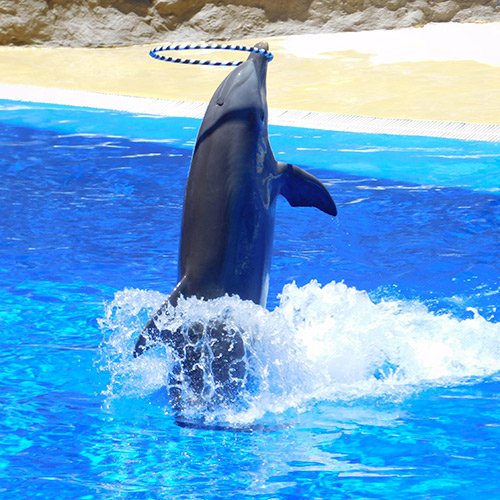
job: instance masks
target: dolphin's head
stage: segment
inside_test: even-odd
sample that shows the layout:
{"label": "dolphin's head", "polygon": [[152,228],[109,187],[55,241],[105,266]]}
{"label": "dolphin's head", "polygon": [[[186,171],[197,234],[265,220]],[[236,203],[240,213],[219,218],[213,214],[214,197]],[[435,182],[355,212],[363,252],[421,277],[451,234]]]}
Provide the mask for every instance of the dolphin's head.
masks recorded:
{"label": "dolphin's head", "polygon": [[[267,111],[266,80],[268,59],[265,55],[257,53],[251,53],[245,62],[232,71],[221,84],[216,91],[209,105],[209,110],[219,118],[223,116],[232,119],[237,119],[245,117],[245,119],[254,118],[267,128]],[[254,46],[268,51],[268,42],[260,42]]]}

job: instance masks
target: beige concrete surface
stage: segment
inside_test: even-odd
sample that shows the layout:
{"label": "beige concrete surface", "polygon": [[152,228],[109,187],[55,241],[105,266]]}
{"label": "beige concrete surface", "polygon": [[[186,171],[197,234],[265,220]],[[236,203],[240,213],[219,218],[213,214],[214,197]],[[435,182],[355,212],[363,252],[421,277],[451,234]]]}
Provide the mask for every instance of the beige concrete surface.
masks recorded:
{"label": "beige concrete surface", "polygon": [[[400,30],[294,36],[268,39],[274,58],[268,68],[268,104],[272,108],[379,117],[476,123],[500,125],[500,23],[474,24],[444,23]],[[231,69],[181,65],[153,60],[148,54],[150,46],[134,46],[125,48],[101,49],[65,48],[0,47],[0,83],[29,85],[51,88],[73,89],[115,94],[200,102],[208,102],[215,88]],[[233,52],[182,52],[180,56],[208,59],[237,59],[246,54]],[[247,45],[256,40],[242,40]]]}

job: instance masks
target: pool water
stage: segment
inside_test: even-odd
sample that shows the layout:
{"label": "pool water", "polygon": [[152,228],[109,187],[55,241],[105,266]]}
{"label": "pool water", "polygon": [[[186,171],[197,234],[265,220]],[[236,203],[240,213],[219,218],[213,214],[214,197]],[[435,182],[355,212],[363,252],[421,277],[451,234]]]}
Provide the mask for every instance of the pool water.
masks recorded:
{"label": "pool water", "polygon": [[500,451],[500,186],[500,144],[270,127],[270,140],[277,157],[303,166],[326,183],[340,211],[336,219],[309,208],[292,208],[279,199],[268,309],[227,297],[207,304],[187,299],[179,305],[186,316],[201,319],[228,312],[245,331],[258,384],[236,404],[214,409],[203,418],[215,425],[192,429],[178,426],[163,389],[170,366],[167,353],[159,348],[136,360],[132,356],[133,345],[147,318],[176,285],[178,244],[184,188],[199,120],[140,116],[87,109],[0,101],[0,319],[3,346],[0,367],[0,498],[247,499],[500,498],[498,455]]}

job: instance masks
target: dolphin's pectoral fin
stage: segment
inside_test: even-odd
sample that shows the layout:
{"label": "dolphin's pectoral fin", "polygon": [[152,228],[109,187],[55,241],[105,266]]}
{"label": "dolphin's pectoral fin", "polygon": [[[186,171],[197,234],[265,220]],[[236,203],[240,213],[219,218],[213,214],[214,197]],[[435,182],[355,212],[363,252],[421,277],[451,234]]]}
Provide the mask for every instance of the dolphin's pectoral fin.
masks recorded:
{"label": "dolphin's pectoral fin", "polygon": [[324,212],[333,216],[337,216],[337,210],[335,204],[328,191],[321,181],[309,173],[294,165],[278,162],[278,170],[281,174],[281,193],[287,200],[291,206],[308,206],[315,207]]}
{"label": "dolphin's pectoral fin", "polygon": [[134,350],[134,357],[137,357],[141,355],[156,343],[160,341],[164,341],[165,333],[164,331],[160,331],[156,325],[155,318],[158,319],[158,317],[166,313],[166,310],[169,304],[176,306],[179,298],[184,292],[187,286],[187,278],[184,276],[172,292],[167,300],[149,320],[143,329],[136,343]]}

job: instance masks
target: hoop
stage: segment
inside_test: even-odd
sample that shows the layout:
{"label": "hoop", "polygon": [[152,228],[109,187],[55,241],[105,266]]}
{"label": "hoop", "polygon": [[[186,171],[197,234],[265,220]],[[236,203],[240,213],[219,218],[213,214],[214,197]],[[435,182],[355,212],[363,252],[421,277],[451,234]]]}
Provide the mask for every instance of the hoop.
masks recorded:
{"label": "hoop", "polygon": [[233,66],[238,66],[245,61],[228,61],[230,62],[218,61],[202,60],[184,59],[160,55],[159,52],[168,51],[205,49],[210,50],[224,50],[243,51],[265,55],[269,63],[274,58],[273,54],[267,50],[256,47],[250,47],[237,45],[221,44],[169,44],[171,45],[157,47],[152,49],[148,54],[153,58],[167,62],[195,65],[214,66],[226,67]]}

